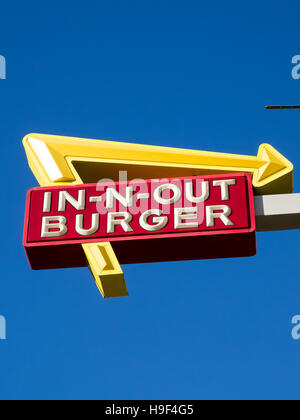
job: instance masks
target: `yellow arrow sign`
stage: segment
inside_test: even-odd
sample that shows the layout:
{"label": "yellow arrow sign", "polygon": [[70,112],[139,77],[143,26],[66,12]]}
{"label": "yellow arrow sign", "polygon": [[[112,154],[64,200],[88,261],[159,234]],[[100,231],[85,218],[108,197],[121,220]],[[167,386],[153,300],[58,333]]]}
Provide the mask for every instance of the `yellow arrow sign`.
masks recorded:
{"label": "yellow arrow sign", "polygon": [[127,179],[141,178],[145,179],[154,178],[171,177],[238,172],[247,172],[253,174],[253,184],[256,194],[270,194],[289,193],[293,192],[293,165],[269,144],[263,144],[259,147],[258,156],[251,156],[201,151],[126,143],[65,137],[37,134],[30,134],[24,138],[24,144],[30,167],[41,185],[75,184],[96,182],[102,178],[119,179],[119,171],[127,170]]}
{"label": "yellow arrow sign", "polygon": [[[293,191],[293,165],[271,146],[267,144],[260,145],[257,157],[171,148],[106,141],[55,136],[39,134],[29,134],[23,141],[29,164],[34,174],[41,186],[90,183],[98,182],[102,178],[108,178],[115,181],[119,181],[119,171],[127,171],[127,179],[144,178],[142,179],[182,177],[186,176],[238,172],[247,172],[253,174],[253,185],[257,194],[266,194],[289,193]],[[128,296],[124,275],[110,243],[92,243],[82,245],[89,265],[98,287],[104,297]]]}

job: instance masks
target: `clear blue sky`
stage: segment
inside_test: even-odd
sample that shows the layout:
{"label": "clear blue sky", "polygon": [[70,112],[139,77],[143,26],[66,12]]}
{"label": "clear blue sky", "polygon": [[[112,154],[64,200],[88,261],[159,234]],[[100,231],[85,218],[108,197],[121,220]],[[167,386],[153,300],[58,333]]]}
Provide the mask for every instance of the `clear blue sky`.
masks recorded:
{"label": "clear blue sky", "polygon": [[254,258],[124,266],[130,298],[103,301],[87,269],[77,269],[37,272],[30,271],[22,246],[22,234],[26,190],[38,184],[28,167],[21,141],[24,135],[34,132],[124,141],[255,155],[260,142],[268,141],[295,164],[295,190],[300,192],[300,111],[264,111],[264,105],[300,103],[300,81],[291,79],[292,57],[300,53],[299,34],[300,2],[264,1],[156,1],[34,2],[6,2],[1,6],[0,53],[7,58],[7,80],[0,80],[1,161],[1,246],[0,314],[6,316],[8,341],[0,341],[0,398],[160,399],[299,398],[300,342],[291,339],[291,318],[300,313],[299,247],[299,231],[258,234],[258,254]]}

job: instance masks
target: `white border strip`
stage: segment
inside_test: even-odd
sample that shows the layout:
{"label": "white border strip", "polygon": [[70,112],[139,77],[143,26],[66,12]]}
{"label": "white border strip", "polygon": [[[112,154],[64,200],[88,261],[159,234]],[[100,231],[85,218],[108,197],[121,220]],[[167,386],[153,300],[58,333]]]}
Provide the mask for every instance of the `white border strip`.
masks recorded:
{"label": "white border strip", "polygon": [[254,197],[256,221],[257,231],[272,231],[281,230],[300,229],[300,193],[295,194],[284,194],[274,195],[256,196]]}

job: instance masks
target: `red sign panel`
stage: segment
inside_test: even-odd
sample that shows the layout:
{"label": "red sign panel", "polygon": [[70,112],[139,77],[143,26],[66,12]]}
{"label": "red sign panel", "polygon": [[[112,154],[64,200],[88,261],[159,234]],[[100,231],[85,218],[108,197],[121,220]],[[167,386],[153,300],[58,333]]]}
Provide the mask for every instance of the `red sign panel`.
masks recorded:
{"label": "red sign panel", "polygon": [[251,178],[248,174],[232,174],[158,180],[138,180],[127,182],[36,188],[28,192],[25,222],[24,244],[32,269],[75,267],[87,265],[81,243],[110,241],[121,264],[131,263],[248,256],[256,254],[254,202]]}

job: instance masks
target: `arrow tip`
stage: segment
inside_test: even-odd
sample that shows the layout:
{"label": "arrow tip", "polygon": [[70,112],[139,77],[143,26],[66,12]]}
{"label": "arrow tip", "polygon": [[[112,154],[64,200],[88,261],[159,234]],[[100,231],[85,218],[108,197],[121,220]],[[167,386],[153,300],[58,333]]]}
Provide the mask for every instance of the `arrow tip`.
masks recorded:
{"label": "arrow tip", "polygon": [[253,185],[257,194],[287,194],[293,192],[293,164],[289,161],[274,148],[270,144],[264,143],[259,148],[258,155],[258,159],[262,164],[260,168],[255,171],[253,178]]}

